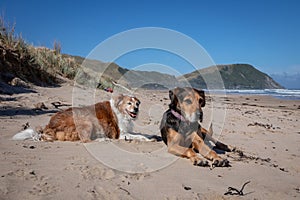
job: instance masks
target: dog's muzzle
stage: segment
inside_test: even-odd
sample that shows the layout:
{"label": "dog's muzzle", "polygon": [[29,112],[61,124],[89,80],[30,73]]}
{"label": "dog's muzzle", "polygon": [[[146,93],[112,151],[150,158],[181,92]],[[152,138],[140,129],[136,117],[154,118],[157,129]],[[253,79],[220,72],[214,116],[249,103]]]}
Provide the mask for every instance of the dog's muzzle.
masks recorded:
{"label": "dog's muzzle", "polygon": [[133,112],[129,112],[131,111],[126,110],[129,116],[134,119],[135,118],[137,117],[138,113],[138,109],[136,110],[135,108]]}

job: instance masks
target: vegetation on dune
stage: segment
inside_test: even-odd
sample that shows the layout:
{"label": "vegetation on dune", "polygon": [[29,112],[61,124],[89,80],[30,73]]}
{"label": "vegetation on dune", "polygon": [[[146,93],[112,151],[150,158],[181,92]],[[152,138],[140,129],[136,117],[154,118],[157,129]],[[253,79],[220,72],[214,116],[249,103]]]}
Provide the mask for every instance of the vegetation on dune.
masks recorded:
{"label": "vegetation on dune", "polygon": [[39,85],[52,85],[60,82],[59,75],[71,79],[75,77],[77,71],[80,66],[73,57],[65,57],[60,53],[61,47],[59,43],[55,42],[53,50],[43,47],[34,47],[25,42],[21,35],[15,34],[15,25],[11,25],[5,22],[4,18],[0,16],[0,64],[1,80],[8,83],[14,78],[17,77],[27,82],[30,82]]}
{"label": "vegetation on dune", "polygon": [[[101,89],[114,88],[113,82],[115,78],[120,78],[115,75],[122,76],[127,70],[123,69],[122,73],[115,73],[112,69],[120,69],[120,67],[113,63],[104,63],[94,60],[84,60],[86,59],[78,56],[72,56],[61,53],[61,46],[59,42],[54,42],[53,49],[51,49],[44,47],[35,47],[27,43],[20,34],[15,34],[15,24],[11,25],[5,22],[4,18],[0,16],[0,83],[11,84],[16,77],[27,83],[32,83],[36,85],[43,86],[56,85],[62,82],[61,76],[73,80],[76,76],[76,82],[79,84],[91,87],[95,87]],[[105,69],[103,68],[107,68],[103,73],[97,73],[97,71]],[[102,74],[100,78],[98,74]]]}

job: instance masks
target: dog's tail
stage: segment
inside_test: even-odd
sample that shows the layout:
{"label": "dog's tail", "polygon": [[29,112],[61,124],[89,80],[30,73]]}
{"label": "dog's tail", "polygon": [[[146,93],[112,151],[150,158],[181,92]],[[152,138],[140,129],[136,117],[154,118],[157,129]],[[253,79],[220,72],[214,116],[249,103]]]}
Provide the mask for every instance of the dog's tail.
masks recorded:
{"label": "dog's tail", "polygon": [[31,128],[28,128],[16,134],[12,137],[12,140],[26,140],[30,139],[35,141],[39,141],[41,136],[40,135],[38,132]]}

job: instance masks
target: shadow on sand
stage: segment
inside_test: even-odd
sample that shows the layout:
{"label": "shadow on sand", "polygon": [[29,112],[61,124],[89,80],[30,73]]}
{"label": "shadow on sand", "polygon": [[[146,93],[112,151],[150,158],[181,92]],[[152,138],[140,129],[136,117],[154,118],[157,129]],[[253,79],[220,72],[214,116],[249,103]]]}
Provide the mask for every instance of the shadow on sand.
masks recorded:
{"label": "shadow on sand", "polygon": [[1,107],[0,110],[0,117],[4,117],[4,116],[8,117],[20,115],[30,115],[34,116],[39,115],[50,113],[54,113],[59,112],[55,109],[56,110],[43,110],[27,108],[17,107]]}

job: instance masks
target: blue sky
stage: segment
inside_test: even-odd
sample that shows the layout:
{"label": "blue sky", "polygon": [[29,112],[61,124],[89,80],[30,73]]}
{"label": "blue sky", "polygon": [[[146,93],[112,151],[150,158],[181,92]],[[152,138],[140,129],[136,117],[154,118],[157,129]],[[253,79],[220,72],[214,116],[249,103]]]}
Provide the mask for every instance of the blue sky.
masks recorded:
{"label": "blue sky", "polygon": [[[38,46],[53,47],[53,41],[60,41],[63,53],[78,55],[85,57],[99,44],[111,36],[130,29],[146,27],[161,27],[171,29],[188,36],[200,44],[207,52],[216,64],[245,63],[251,64],[260,70],[268,74],[281,73],[300,73],[300,1],[296,0],[241,0],[179,1],[175,0],[169,1],[158,0],[146,1],[141,0],[117,1],[87,1],[71,1],[53,0],[45,1],[1,0],[0,7],[5,19],[11,23],[16,22],[16,32],[21,34],[28,42]],[[152,62],[170,66],[182,74],[192,71],[187,62],[167,52],[159,52],[155,50],[131,52],[115,61],[123,67],[132,68]]]}

